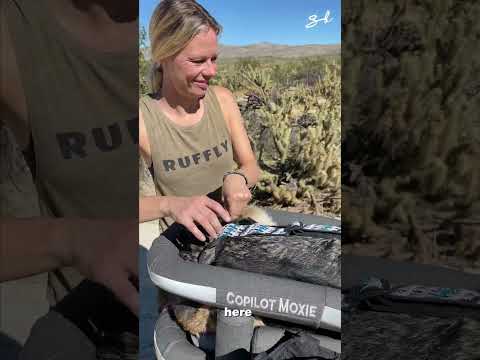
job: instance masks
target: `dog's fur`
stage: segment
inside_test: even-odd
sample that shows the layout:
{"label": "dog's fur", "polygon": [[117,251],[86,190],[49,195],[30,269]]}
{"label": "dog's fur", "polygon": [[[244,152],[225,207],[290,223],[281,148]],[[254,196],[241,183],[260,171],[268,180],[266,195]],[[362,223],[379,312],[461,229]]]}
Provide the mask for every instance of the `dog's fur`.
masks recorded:
{"label": "dog's fur", "polygon": [[241,215],[239,220],[244,220],[242,219],[254,221],[253,222],[265,225],[274,226],[278,225],[265,210],[255,206],[250,206],[245,208]]}
{"label": "dog's fur", "polygon": [[[205,243],[200,241],[185,229],[184,229],[178,237],[181,238],[182,247],[180,251],[180,255],[184,260],[197,263],[210,264],[213,262],[215,255],[216,239],[209,240]],[[239,223],[247,222],[250,223],[258,223],[271,226],[277,226],[276,222],[270,217],[266,211],[258,207],[250,206],[244,209],[240,217],[234,222]],[[176,234],[177,230],[171,231]],[[168,238],[172,238],[172,236],[167,235]]]}
{"label": "dog's fur", "polygon": [[[220,244],[216,239],[200,246],[192,245],[188,251],[184,251],[182,256],[191,261],[206,264],[210,264],[252,272],[284,277],[330,287],[341,288],[341,262],[340,258],[341,242],[338,235],[322,234],[317,238],[307,235],[286,236],[280,235],[262,235],[243,237],[225,238]],[[178,321],[184,330],[196,335],[214,330],[216,313],[206,306],[201,306],[199,309],[191,308],[187,311],[180,308],[175,312]],[[244,213],[241,220],[249,219],[255,222],[276,226],[275,222],[271,219],[265,211],[259,208],[250,207]],[[257,319],[254,326],[259,326],[264,323]]]}
{"label": "dog's fur", "polygon": [[252,235],[245,237],[226,237],[215,254],[215,265],[240,270],[274,276],[278,276],[304,282],[341,289],[341,243],[339,237],[330,236],[323,234],[313,237],[311,233],[293,236],[283,235]]}

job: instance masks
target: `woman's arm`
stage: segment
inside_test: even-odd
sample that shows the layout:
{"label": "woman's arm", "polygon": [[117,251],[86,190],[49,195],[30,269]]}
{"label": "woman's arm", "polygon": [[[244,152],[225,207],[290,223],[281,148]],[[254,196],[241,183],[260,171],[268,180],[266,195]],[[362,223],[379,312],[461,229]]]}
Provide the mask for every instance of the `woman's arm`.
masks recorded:
{"label": "woman's arm", "polygon": [[[141,157],[139,163],[139,178],[141,191],[139,201],[139,221],[140,223],[161,218],[168,216],[168,210],[167,199],[162,196],[155,196],[153,180],[150,174],[149,169],[152,163],[150,147],[148,136],[146,128],[141,110],[139,110],[139,148]],[[144,193],[147,192],[148,196]]]}
{"label": "woman's arm", "polygon": [[162,218],[169,216],[168,205],[168,201],[167,197],[163,196],[141,196],[139,199],[139,221],[140,223]]}
{"label": "woman's arm", "polygon": [[[139,223],[165,217],[169,217],[188,228],[192,234],[202,241],[206,240],[205,236],[198,228],[196,224],[200,224],[207,232],[210,236],[215,237],[221,232],[222,228],[217,216],[221,216],[226,222],[230,221],[227,211],[218,203],[205,196],[183,197],[169,196],[140,196],[139,201]],[[140,161],[140,166],[145,167],[144,161]],[[148,170],[144,169],[140,169],[141,173]]]}
{"label": "woman's arm", "polygon": [[223,188],[224,198],[231,216],[235,218],[239,217],[246,206],[251,199],[251,193],[249,189],[255,185],[260,175],[260,171],[247,134],[240,111],[233,95],[228,89],[215,85],[214,90],[221,105],[223,113],[229,129],[231,138],[235,162],[237,163],[239,170],[247,179],[247,184],[245,184],[245,180],[242,176],[233,174],[225,177]]}
{"label": "woman's arm", "polygon": [[[19,219],[2,216],[0,220],[0,282],[16,279],[53,270],[65,266],[73,266],[86,277],[110,288],[120,300],[126,304],[133,312],[138,313],[138,292],[128,278],[138,278],[138,225],[135,220],[104,220],[45,218],[44,217]],[[7,11],[13,10],[7,6],[14,6],[12,1],[1,1],[0,7],[0,121],[8,126],[15,138],[17,145],[22,149],[26,149],[29,144],[31,134],[28,121],[28,109],[20,74],[20,67],[17,62],[12,39],[9,33]],[[0,203],[3,198],[0,193]]]}
{"label": "woman's arm", "polygon": [[8,219],[2,218],[0,221],[1,234],[0,239],[0,282],[16,279],[52,270],[63,266],[68,263],[67,258],[69,257],[66,242],[61,235],[65,231],[65,227],[60,225],[61,221],[43,218],[23,219]]}
{"label": "woman's arm", "polygon": [[228,89],[215,85],[214,90],[220,102],[225,119],[230,132],[234,156],[235,161],[239,167],[239,170],[248,178],[248,188],[253,187],[258,180],[260,172],[255,155],[251,147],[249,139],[245,128],[243,119],[233,94]]}
{"label": "woman's arm", "polygon": [[66,266],[73,266],[86,277],[111,289],[116,296],[129,307],[131,311],[138,314],[138,291],[129,279],[138,278],[138,227],[136,219],[101,220],[49,218],[11,219],[1,218],[0,223],[0,282],[16,279],[52,270]]}
{"label": "woman's arm", "polygon": [[[205,196],[182,197],[176,196],[141,196],[139,200],[139,222],[143,222],[157,219],[165,217],[169,217],[178,223],[183,225],[196,237],[202,241],[206,240],[205,236],[197,226],[197,224],[202,226],[211,237],[215,237],[222,232],[222,227],[218,219],[218,215],[227,222],[231,220],[229,214],[220,204]],[[151,155],[147,132],[141,111],[139,113],[139,145],[142,158],[140,162],[140,166],[149,166],[145,164],[151,164]],[[149,169],[140,169],[140,173],[145,173]]]}

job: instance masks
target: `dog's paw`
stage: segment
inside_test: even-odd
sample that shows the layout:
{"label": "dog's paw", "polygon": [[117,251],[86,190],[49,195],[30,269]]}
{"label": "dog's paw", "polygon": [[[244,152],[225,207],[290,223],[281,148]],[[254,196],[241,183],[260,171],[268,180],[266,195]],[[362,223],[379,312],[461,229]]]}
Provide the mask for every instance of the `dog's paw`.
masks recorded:
{"label": "dog's paw", "polygon": [[254,328],[257,327],[265,326],[265,324],[262,320],[261,318],[255,317],[254,320]]}
{"label": "dog's paw", "polygon": [[190,317],[182,320],[180,324],[184,330],[189,332],[194,335],[197,336],[206,332],[207,332],[207,324],[209,319],[210,313],[210,309],[206,308],[200,308]]}

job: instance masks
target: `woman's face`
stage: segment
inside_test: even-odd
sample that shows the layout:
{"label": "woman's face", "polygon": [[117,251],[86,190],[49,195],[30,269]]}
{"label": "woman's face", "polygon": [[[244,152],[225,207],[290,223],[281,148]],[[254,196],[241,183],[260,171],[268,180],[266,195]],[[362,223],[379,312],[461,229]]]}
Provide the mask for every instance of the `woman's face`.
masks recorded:
{"label": "woman's face", "polygon": [[174,57],[167,60],[163,65],[164,76],[168,77],[168,84],[174,87],[177,93],[182,96],[187,97],[201,98],[205,96],[208,86],[209,80],[215,76],[217,69],[216,63],[218,50],[217,37],[216,32],[209,28],[208,31],[202,31],[194,37],[184,49]]}

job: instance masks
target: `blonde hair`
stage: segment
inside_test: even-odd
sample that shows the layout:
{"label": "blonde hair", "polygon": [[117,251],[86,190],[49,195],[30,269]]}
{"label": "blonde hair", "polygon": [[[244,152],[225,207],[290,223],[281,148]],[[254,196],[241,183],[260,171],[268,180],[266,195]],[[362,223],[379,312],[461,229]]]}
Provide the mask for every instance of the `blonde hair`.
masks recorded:
{"label": "blonde hair", "polygon": [[191,39],[201,31],[212,29],[219,35],[222,29],[215,19],[199,4],[194,0],[163,0],[157,6],[151,18],[149,28],[149,34],[153,64],[151,80],[151,85],[153,92],[157,92],[161,89],[163,76],[163,72],[160,63],[167,58],[175,55],[185,48]]}

